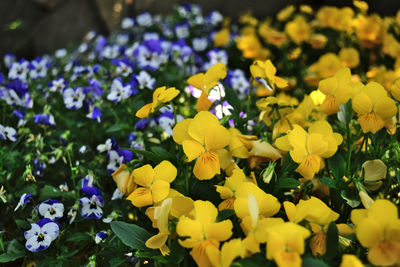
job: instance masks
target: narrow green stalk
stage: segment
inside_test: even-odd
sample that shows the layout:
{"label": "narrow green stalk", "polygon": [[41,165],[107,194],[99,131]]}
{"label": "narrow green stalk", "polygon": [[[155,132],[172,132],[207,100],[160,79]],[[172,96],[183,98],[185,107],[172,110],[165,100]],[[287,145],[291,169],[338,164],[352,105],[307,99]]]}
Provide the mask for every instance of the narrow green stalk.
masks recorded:
{"label": "narrow green stalk", "polygon": [[346,170],[346,174],[349,174],[351,161],[352,146],[351,137],[350,122],[346,124],[346,129],[347,147],[348,151],[347,152],[347,159]]}

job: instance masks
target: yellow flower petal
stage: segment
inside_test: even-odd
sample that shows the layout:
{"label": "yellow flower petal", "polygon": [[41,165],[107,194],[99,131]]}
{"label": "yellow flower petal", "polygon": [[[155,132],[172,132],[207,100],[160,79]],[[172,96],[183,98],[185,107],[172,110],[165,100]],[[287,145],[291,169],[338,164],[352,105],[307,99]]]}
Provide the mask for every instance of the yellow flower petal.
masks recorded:
{"label": "yellow flower petal", "polygon": [[342,261],[339,267],[364,267],[364,266],[361,261],[357,258],[357,256],[349,254],[344,254],[342,258]]}
{"label": "yellow flower petal", "polygon": [[159,101],[163,103],[166,103],[170,101],[176,97],[178,94],[179,96],[180,91],[173,87],[171,87],[166,90],[159,95]]}
{"label": "yellow flower petal", "polygon": [[372,132],[374,134],[385,126],[385,121],[380,117],[373,113],[367,113],[369,114],[365,114],[361,115],[358,119],[358,123],[359,122],[363,132],[364,133]]}
{"label": "yellow flower petal", "polygon": [[206,238],[209,239],[220,241],[224,241],[230,238],[232,234],[232,229],[233,225],[231,221],[229,220],[225,220],[217,223],[209,223],[205,224],[204,229],[205,235],[206,233]]}
{"label": "yellow flower petal", "polygon": [[352,100],[352,106],[354,111],[360,115],[369,113],[371,112],[373,107],[372,102],[370,98],[367,94],[363,93],[361,93],[354,96],[354,98]]}
{"label": "yellow flower petal", "polygon": [[172,203],[171,209],[170,211],[170,215],[176,218],[178,218],[183,215],[189,215],[189,214],[194,208],[194,202],[191,198],[183,196],[178,196],[180,197],[174,197]]}
{"label": "yellow flower petal", "polygon": [[142,119],[143,118],[147,118],[149,115],[151,111],[152,105],[152,103],[150,103],[145,105],[137,111],[135,115],[137,115],[135,116]]}
{"label": "yellow flower petal", "polygon": [[321,134],[313,133],[311,135],[310,133],[307,139],[307,149],[310,154],[321,156],[323,154],[328,150],[328,144],[324,139],[323,141],[323,137]]}
{"label": "yellow flower petal", "polygon": [[298,172],[302,175],[305,179],[310,180],[313,178],[316,173],[318,173],[321,168],[321,163],[322,159],[318,156],[310,155],[303,160],[296,170]]}
{"label": "yellow flower petal", "polygon": [[374,113],[378,114],[378,115],[384,120],[391,118],[396,115],[397,111],[397,108],[395,103],[394,100],[388,97],[385,97],[378,100],[377,101],[374,107]]}
{"label": "yellow flower petal", "polygon": [[374,219],[366,218],[362,220],[356,226],[356,235],[361,244],[365,247],[369,248],[378,243],[382,240],[383,234],[383,230],[382,226]]}
{"label": "yellow flower petal", "polygon": [[182,240],[179,241],[182,246],[188,248],[194,247],[194,246],[198,245],[201,240],[203,240],[203,226],[201,222],[196,220],[193,220],[184,216],[182,216],[179,220],[176,229],[177,234],[181,237],[190,237],[186,239],[182,241]]}
{"label": "yellow flower petal", "polygon": [[170,183],[167,182],[163,180],[157,180],[152,184],[151,189],[153,200],[154,202],[158,202],[163,200],[168,196],[170,187]]}
{"label": "yellow flower petal", "polygon": [[225,65],[225,64],[220,62],[214,65],[210,68],[207,71],[204,78],[204,82],[207,90],[211,89],[217,84],[218,80],[225,78],[227,73],[227,69]]}
{"label": "yellow flower petal", "polygon": [[363,219],[368,217],[368,210],[364,209],[355,209],[351,211],[351,221],[356,225],[360,223]]}
{"label": "yellow flower petal", "polygon": [[362,168],[364,171],[364,175],[365,181],[372,182],[380,180],[386,178],[387,170],[387,168],[383,161],[377,159],[375,160],[368,160],[363,163]]}
{"label": "yellow flower petal", "polygon": [[301,267],[302,261],[302,260],[299,254],[294,252],[279,251],[279,252],[274,255],[274,257],[273,257],[278,267]]}
{"label": "yellow flower petal", "polygon": [[216,189],[216,191],[219,193],[221,198],[223,199],[227,199],[233,197],[233,193],[231,189],[225,186],[218,186],[217,184]]}
{"label": "yellow flower petal", "polygon": [[388,200],[382,199],[378,199],[372,204],[368,211],[368,217],[373,218],[379,222],[384,226],[389,223],[398,219],[398,210],[395,204]]}
{"label": "yellow flower petal", "polygon": [[151,237],[145,242],[146,247],[153,249],[159,249],[164,245],[167,240],[169,236],[169,233],[158,233],[158,234]]}
{"label": "yellow flower petal", "polygon": [[129,200],[130,200],[133,205],[137,207],[143,207],[148,206],[153,204],[153,200],[152,195],[150,189],[142,187],[140,187],[133,191],[127,198]]}
{"label": "yellow flower petal", "polygon": [[163,160],[162,162],[157,165],[154,169],[154,180],[163,180],[169,183],[170,183],[175,180],[175,179],[177,175],[177,170],[175,166],[171,163],[169,161]]}
{"label": "yellow flower petal", "polygon": [[224,147],[229,145],[231,137],[230,132],[224,127],[218,124],[211,124],[206,126],[207,130],[205,134],[205,145],[207,150],[215,151],[216,150],[224,148]]}
{"label": "yellow flower petal", "polygon": [[221,266],[224,267],[230,267],[235,258],[239,257],[244,258],[246,252],[245,248],[240,239],[233,239],[227,242],[226,242],[222,245],[221,252]]}
{"label": "yellow flower petal", "polygon": [[266,158],[270,159],[274,161],[282,157],[281,155],[272,145],[265,141],[258,140],[252,142],[253,147],[252,148],[249,152],[249,155],[253,156],[257,156]]}
{"label": "yellow flower petal", "polygon": [[187,80],[188,84],[192,85],[193,86],[198,89],[203,91],[205,89],[204,86],[204,73],[199,73],[197,74],[192,76]]}
{"label": "yellow flower petal", "polygon": [[201,180],[208,180],[212,178],[217,174],[220,174],[220,165],[218,156],[216,153],[207,151],[207,152],[203,153],[197,160],[194,167],[193,172],[196,177],[197,178]]}
{"label": "yellow flower petal", "polygon": [[204,201],[198,200],[194,202],[195,216],[196,220],[202,223],[203,224],[211,223],[215,222],[216,218],[217,218],[218,212],[217,208],[209,201]]}
{"label": "yellow flower petal", "polygon": [[132,171],[132,174],[134,178],[135,183],[142,186],[147,187],[148,187],[152,184],[154,177],[154,171],[151,165],[147,164],[143,166]]}
{"label": "yellow flower petal", "polygon": [[384,241],[377,244],[370,248],[367,257],[370,262],[375,265],[380,266],[389,266],[398,265],[400,261],[400,243],[396,242],[395,242]]}
{"label": "yellow flower petal", "polygon": [[336,78],[334,77],[329,77],[331,78],[327,78],[320,81],[318,85],[318,90],[319,90],[324,94],[327,96],[334,96],[336,92],[336,89],[338,85],[338,82]]}
{"label": "yellow flower petal", "polygon": [[190,137],[197,141],[201,144],[204,144],[205,140],[205,135],[208,130],[208,127],[212,124],[219,124],[219,122],[216,116],[211,113],[207,111],[201,111],[194,117],[188,128],[188,132]]}
{"label": "yellow flower petal", "polygon": [[176,143],[181,144],[182,144],[183,141],[187,140],[191,140],[191,138],[189,134],[188,133],[188,128],[191,123],[193,119],[185,119],[177,124],[173,129],[173,138]]}
{"label": "yellow flower petal", "polygon": [[189,162],[192,161],[200,156],[205,151],[203,145],[202,146],[199,142],[191,140],[186,140],[182,142],[183,150],[188,159]]}
{"label": "yellow flower petal", "polygon": [[207,94],[203,92],[199,98],[198,99],[196,105],[196,111],[200,112],[201,111],[208,111],[213,103],[212,101],[208,99],[208,95]]}

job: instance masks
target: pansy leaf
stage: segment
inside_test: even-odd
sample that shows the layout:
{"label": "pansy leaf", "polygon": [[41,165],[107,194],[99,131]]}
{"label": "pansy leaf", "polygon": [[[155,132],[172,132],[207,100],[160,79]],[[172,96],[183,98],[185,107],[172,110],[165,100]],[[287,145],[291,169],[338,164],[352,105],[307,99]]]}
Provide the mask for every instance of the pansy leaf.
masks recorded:
{"label": "pansy leaf", "polygon": [[302,261],[302,267],[330,267],[324,261],[311,257],[304,257]]}
{"label": "pansy leaf", "polygon": [[329,225],[327,233],[326,248],[327,251],[325,255],[324,255],[328,260],[332,260],[337,256],[339,244],[338,230],[335,222],[331,222]]}
{"label": "pansy leaf", "polygon": [[327,160],[328,164],[330,168],[330,170],[333,176],[336,180],[342,179],[345,174],[346,167],[346,163],[342,155],[338,152],[330,158],[328,159]]}
{"label": "pansy leaf", "polygon": [[113,231],[120,239],[124,244],[134,249],[144,249],[142,250],[149,249],[145,246],[145,242],[151,237],[151,234],[149,233],[143,228],[137,225],[133,224],[126,223],[121,221],[114,221],[110,223],[110,224]]}
{"label": "pansy leaf", "polygon": [[302,184],[297,180],[293,178],[279,178],[277,183],[277,187],[280,189],[292,189],[296,188]]}
{"label": "pansy leaf", "polygon": [[225,98],[232,107],[234,107],[234,110],[238,111],[242,110],[241,107],[241,103],[238,97],[236,92],[229,86],[226,86],[225,89]]}
{"label": "pansy leaf", "polygon": [[323,177],[319,179],[321,183],[329,187],[330,188],[337,189],[337,186],[336,181],[329,177]]}
{"label": "pansy leaf", "polygon": [[351,192],[347,190],[342,190],[341,192],[341,196],[346,202],[350,207],[355,208],[359,206],[361,202],[359,198],[355,193],[356,192]]}
{"label": "pansy leaf", "polygon": [[12,262],[24,256],[25,256],[26,249],[25,249],[23,245],[22,245],[16,240],[12,240],[8,245],[7,252],[0,255],[0,263]]}

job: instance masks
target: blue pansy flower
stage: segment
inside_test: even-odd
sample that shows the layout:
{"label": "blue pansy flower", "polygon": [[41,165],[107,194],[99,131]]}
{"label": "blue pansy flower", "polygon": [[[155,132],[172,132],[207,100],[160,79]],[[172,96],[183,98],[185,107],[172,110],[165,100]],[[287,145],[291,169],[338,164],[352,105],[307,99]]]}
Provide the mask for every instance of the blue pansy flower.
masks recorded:
{"label": "blue pansy flower", "polygon": [[53,220],[57,220],[63,216],[64,210],[64,205],[60,201],[52,199],[49,199],[39,204],[38,208],[40,215],[41,215],[46,218]]}
{"label": "blue pansy flower", "polygon": [[57,238],[59,234],[59,225],[48,218],[45,218],[40,220],[35,223],[31,224],[31,229],[24,233],[25,239],[27,240],[25,245],[28,250],[34,252],[42,251],[46,249],[50,246],[51,242]]}
{"label": "blue pansy flower", "polygon": [[34,116],[34,122],[40,124],[52,126],[56,126],[56,124],[53,116],[49,114],[37,114],[35,115]]}
{"label": "blue pansy flower", "polygon": [[20,199],[17,205],[14,210],[15,211],[17,210],[22,206],[30,201],[30,199],[32,196],[31,194],[23,193],[25,194],[21,195]]}
{"label": "blue pansy flower", "polygon": [[105,240],[108,236],[107,232],[105,231],[100,231],[102,232],[98,232],[95,237],[95,243],[98,244],[105,241]]}
{"label": "blue pansy flower", "polygon": [[84,178],[86,179],[82,179],[82,184],[81,191],[87,196],[80,199],[80,203],[82,204],[81,213],[84,218],[87,218],[100,219],[103,215],[102,207],[104,206],[104,201],[101,195],[101,191],[96,187],[91,185],[93,181],[90,176],[88,178],[88,176]]}
{"label": "blue pansy flower", "polygon": [[0,139],[6,140],[7,139],[13,142],[17,141],[16,140],[17,134],[16,130],[12,127],[8,126],[4,126],[0,124]]}

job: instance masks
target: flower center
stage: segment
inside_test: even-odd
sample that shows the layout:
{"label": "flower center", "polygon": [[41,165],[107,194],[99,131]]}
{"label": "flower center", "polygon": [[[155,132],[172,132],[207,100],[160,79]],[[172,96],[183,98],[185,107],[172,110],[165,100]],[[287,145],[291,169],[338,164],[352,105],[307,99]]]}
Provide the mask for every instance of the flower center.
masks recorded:
{"label": "flower center", "polygon": [[55,213],[55,211],[52,207],[49,212],[50,212],[51,215],[54,215]]}
{"label": "flower center", "polygon": [[44,235],[41,233],[38,235],[37,242],[40,242],[44,240]]}

